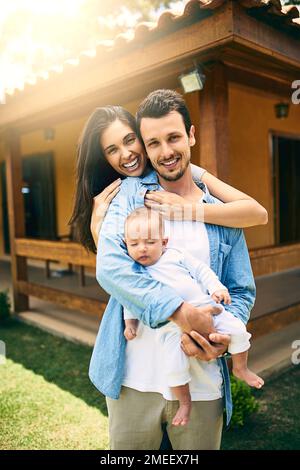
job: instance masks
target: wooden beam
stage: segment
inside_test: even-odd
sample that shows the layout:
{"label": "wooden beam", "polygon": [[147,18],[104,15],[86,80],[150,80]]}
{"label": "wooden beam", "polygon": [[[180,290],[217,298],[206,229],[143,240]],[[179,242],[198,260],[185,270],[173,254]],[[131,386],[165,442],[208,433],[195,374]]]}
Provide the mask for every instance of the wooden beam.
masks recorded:
{"label": "wooden beam", "polygon": [[20,138],[16,131],[10,130],[6,135],[5,149],[6,155],[6,168],[7,190],[8,212],[10,240],[11,258],[11,266],[13,293],[14,311],[28,310],[29,306],[28,301],[28,296],[20,291],[18,283],[20,280],[27,281],[27,267],[26,258],[17,255],[15,244],[15,237],[25,237],[25,220],[23,196],[21,191],[22,185],[22,163],[20,151]]}
{"label": "wooden beam", "polygon": [[253,89],[254,88],[262,91],[269,96],[272,95],[278,99],[279,96],[286,100],[290,100],[292,91],[291,86],[292,80],[287,83],[279,83],[275,77],[269,78],[260,75],[255,71],[248,71],[235,67],[230,67],[228,70],[228,78],[229,82],[236,83]]}
{"label": "wooden beam", "polygon": [[295,268],[299,267],[300,263],[300,243],[296,244],[292,244],[284,246],[278,246],[262,248],[258,249],[250,250],[250,258],[254,276],[260,276]]}
{"label": "wooden beam", "polygon": [[273,313],[265,315],[253,320],[250,319],[247,329],[252,334],[254,339],[269,333],[277,331],[282,329],[291,323],[299,321],[300,309],[300,303],[291,307],[285,308]]}
{"label": "wooden beam", "polygon": [[15,239],[16,252],[19,256],[47,260],[58,261],[64,263],[70,263],[77,265],[96,268],[96,257],[93,253],[88,253],[79,243],[63,241],[55,241],[41,240],[22,238]]}
{"label": "wooden beam", "polygon": [[199,97],[200,91],[194,91],[196,92],[186,94],[184,98],[190,113],[191,121],[195,128],[196,141],[195,145],[191,149],[191,161],[196,165],[201,166],[200,155],[199,129],[200,117]]}
{"label": "wooden beam", "polygon": [[259,52],[265,55],[267,60],[269,59],[274,62],[281,62],[286,65],[285,68],[292,66],[299,68],[300,58],[300,49],[299,45],[300,35],[299,30],[294,29],[294,34],[289,34],[275,26],[275,24],[266,14],[264,18],[259,18],[259,10],[253,9],[248,11],[236,1],[230,1],[226,7],[232,9],[233,39],[240,44],[250,46],[253,52]]}
{"label": "wooden beam", "polygon": [[[241,71],[254,77],[258,77],[262,80],[265,80],[284,87],[291,87],[291,83],[299,77],[300,60],[298,67],[283,67],[281,63],[272,59],[272,57],[266,56],[255,50],[251,49],[251,45],[240,44],[235,38],[234,40],[228,47],[224,47],[222,54],[222,61],[229,69],[233,69],[237,74]],[[234,80],[234,76],[232,73],[230,79]]]}
{"label": "wooden beam", "polygon": [[200,158],[201,166],[205,168],[213,174],[226,182],[229,182],[229,119],[228,96],[228,83],[226,67],[220,61],[205,69],[206,79],[203,91],[200,94],[200,121],[198,137],[200,148]]}
{"label": "wooden beam", "polygon": [[73,294],[63,291],[38,284],[22,281],[18,281],[18,290],[27,296],[31,296],[50,302],[61,305],[66,308],[70,309],[79,310],[85,313],[98,316],[100,318],[102,318],[104,311],[106,307],[106,303],[93,299]]}

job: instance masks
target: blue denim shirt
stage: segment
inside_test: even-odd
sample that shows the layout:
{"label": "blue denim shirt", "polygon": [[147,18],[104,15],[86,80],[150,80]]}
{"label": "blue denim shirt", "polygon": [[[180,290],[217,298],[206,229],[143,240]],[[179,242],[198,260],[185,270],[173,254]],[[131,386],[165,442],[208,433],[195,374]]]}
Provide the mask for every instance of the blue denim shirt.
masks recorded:
{"label": "blue denim shirt", "polygon": [[[124,325],[122,305],[131,311],[138,319],[151,328],[161,327],[183,302],[173,289],[153,279],[144,267],[133,261],[128,255],[124,241],[124,223],[127,215],[135,209],[144,205],[144,196],[148,190],[157,190],[159,185],[156,173],[152,170],[148,175],[142,178],[129,177],[123,181],[119,192],[112,202],[102,225],[98,243],[96,273],[97,281],[111,296],[101,322],[90,363],[89,376],[91,381],[100,392],[113,399],[119,399],[124,373],[126,340],[123,333]],[[209,242],[211,268],[228,289],[232,300],[231,305],[224,307],[246,324],[255,301],[255,286],[248,251],[242,230],[206,224]],[[223,380],[225,404],[228,426],[232,413],[232,405],[229,375],[225,357],[217,359],[221,369]],[[207,203],[221,203],[210,195],[205,185],[198,181],[198,185],[204,192],[203,201]]]}

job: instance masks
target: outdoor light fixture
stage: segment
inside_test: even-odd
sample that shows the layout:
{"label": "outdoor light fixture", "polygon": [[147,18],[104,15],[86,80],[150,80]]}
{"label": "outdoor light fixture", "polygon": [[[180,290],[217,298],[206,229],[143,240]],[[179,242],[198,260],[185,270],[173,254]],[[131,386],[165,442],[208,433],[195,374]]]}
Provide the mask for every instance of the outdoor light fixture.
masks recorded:
{"label": "outdoor light fixture", "polygon": [[52,128],[45,128],[44,131],[44,137],[46,141],[50,141],[54,140],[55,134],[55,130]]}
{"label": "outdoor light fixture", "polygon": [[288,117],[289,109],[289,103],[284,102],[280,102],[280,103],[275,104],[274,109],[275,107],[275,113],[277,118],[282,119],[286,118]]}
{"label": "outdoor light fixture", "polygon": [[179,77],[184,93],[190,93],[196,91],[202,90],[203,89],[206,77],[201,71],[200,68],[196,67],[195,69],[188,73],[180,75]]}
{"label": "outdoor light fixture", "polygon": [[25,181],[23,181],[22,184],[21,190],[22,194],[28,194],[30,193],[30,189],[29,184]]}

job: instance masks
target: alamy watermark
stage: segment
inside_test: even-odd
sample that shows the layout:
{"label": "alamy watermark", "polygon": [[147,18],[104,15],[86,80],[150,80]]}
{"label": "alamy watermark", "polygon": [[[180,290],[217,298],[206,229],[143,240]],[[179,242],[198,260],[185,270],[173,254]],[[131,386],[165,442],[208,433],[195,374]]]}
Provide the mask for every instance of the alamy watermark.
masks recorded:
{"label": "alamy watermark", "polygon": [[[115,217],[107,223],[105,219],[103,220],[107,208],[103,209],[103,205],[94,208],[95,214],[99,219],[94,229],[98,235],[102,226],[106,234],[113,233],[119,236],[124,240],[124,230],[126,217],[130,214],[132,210],[127,194],[119,194],[117,204],[115,200],[114,211]],[[183,205],[179,204],[163,204],[155,203],[153,207],[148,207],[149,213],[157,213],[161,214],[164,220],[179,222],[194,220],[201,221],[205,221],[204,214],[204,204],[198,204],[195,206],[191,203]],[[195,223],[191,227],[184,224],[177,223],[168,227],[167,236],[172,239],[176,230],[176,237],[183,240],[187,238],[197,237],[199,228]],[[147,225],[145,225],[143,230],[139,230],[139,234],[135,234],[136,238],[140,237],[143,238],[149,238]],[[158,227],[151,227],[151,238],[158,239],[160,235]],[[140,195],[141,203],[143,203],[145,194],[141,191]]]}
{"label": "alamy watermark", "polygon": [[6,345],[4,341],[0,340],[0,365],[2,365],[6,363]]}
{"label": "alamy watermark", "polygon": [[292,344],[291,348],[296,350],[292,353],[291,359],[291,362],[295,365],[299,365],[300,363],[300,340],[294,340]]}
{"label": "alamy watermark", "polygon": [[293,90],[294,88],[295,90],[292,94],[291,99],[293,104],[297,105],[300,104],[300,80],[297,80],[293,81],[291,86]]}

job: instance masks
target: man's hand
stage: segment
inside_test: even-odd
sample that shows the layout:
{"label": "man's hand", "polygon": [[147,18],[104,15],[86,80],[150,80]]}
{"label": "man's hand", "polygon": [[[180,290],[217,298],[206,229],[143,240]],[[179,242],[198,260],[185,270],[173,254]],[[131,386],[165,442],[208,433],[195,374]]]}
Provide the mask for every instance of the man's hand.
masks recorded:
{"label": "man's hand", "polygon": [[[230,337],[231,336],[217,333],[213,333],[209,335],[209,341],[198,333],[194,331],[189,334],[183,334],[181,338],[181,347],[184,352],[187,356],[194,357],[201,360],[205,361],[209,361],[215,359],[226,352],[230,341]],[[196,345],[197,342],[199,346]]]}
{"label": "man's hand", "polygon": [[218,307],[210,305],[199,307],[195,307],[185,302],[173,313],[173,315],[167,319],[174,322],[179,326],[183,332],[188,333],[194,330],[200,333],[208,338],[208,335],[216,331],[214,327],[212,315],[218,314],[222,311]]}

